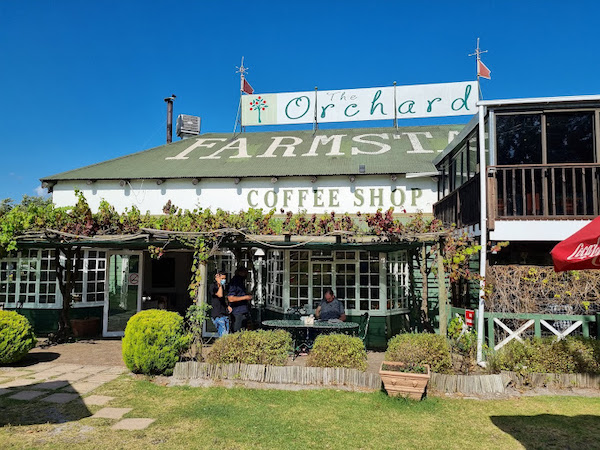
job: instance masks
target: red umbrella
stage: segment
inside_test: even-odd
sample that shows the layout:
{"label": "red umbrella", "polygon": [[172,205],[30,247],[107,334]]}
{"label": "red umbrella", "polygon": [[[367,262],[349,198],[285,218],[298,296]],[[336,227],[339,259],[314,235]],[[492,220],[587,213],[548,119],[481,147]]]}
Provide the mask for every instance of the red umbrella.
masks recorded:
{"label": "red umbrella", "polygon": [[571,270],[594,269],[600,269],[600,217],[598,217],[581,229],[555,246],[551,252],[554,264],[554,271],[558,272]]}

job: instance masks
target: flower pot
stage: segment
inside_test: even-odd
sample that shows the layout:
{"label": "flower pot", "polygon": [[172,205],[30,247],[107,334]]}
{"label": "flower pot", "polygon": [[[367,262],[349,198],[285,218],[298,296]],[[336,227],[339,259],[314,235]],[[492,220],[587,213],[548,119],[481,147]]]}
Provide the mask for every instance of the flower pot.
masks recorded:
{"label": "flower pot", "polygon": [[96,336],[100,333],[101,323],[101,319],[97,317],[90,317],[92,318],[76,319],[71,319],[70,321],[71,327],[74,337],[92,337]]}
{"label": "flower pot", "polygon": [[[383,361],[379,373],[385,388],[389,396],[402,396],[417,400],[420,400],[424,396],[428,382],[430,378],[430,365],[423,365],[426,369],[426,373],[421,373],[403,372],[395,370],[389,370],[389,367],[396,367],[400,368],[405,366],[404,363],[388,361]],[[389,366],[385,371],[384,366]]]}

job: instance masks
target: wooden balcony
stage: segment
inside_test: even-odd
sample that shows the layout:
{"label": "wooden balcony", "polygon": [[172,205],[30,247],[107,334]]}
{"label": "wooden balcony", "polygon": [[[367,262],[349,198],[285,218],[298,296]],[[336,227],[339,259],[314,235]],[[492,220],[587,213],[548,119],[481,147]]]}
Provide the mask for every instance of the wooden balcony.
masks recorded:
{"label": "wooden balcony", "polygon": [[541,164],[533,165],[488,166],[488,212],[491,225],[495,219],[504,220],[517,219],[521,220],[534,219],[592,219],[599,215],[598,185],[600,178],[600,164]]}
{"label": "wooden balcony", "polygon": [[433,205],[434,216],[442,221],[446,225],[455,224],[460,228],[472,225],[478,224],[480,220],[480,200],[479,173],[452,192],[447,196]]}
{"label": "wooden balcony", "polygon": [[[489,166],[487,174],[487,185],[488,229],[494,229],[494,220],[590,220],[600,215],[600,164],[552,164]],[[443,221],[444,225],[455,224],[460,227],[478,224],[480,220],[480,204],[479,175],[476,176],[433,205],[435,217]]]}

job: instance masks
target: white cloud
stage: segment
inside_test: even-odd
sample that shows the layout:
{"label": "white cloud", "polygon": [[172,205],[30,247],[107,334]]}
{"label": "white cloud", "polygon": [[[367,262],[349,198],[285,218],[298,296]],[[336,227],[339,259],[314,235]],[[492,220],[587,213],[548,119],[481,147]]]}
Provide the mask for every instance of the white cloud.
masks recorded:
{"label": "white cloud", "polygon": [[43,197],[47,195],[46,188],[44,188],[40,186],[39,186],[35,188],[34,191],[35,192],[37,196],[39,196]]}

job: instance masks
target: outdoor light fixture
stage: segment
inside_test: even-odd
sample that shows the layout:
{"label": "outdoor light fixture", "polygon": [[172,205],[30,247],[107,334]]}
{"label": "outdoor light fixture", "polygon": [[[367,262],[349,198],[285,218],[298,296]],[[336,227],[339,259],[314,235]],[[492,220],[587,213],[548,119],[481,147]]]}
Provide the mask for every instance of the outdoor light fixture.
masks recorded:
{"label": "outdoor light fixture", "polygon": [[240,183],[241,179],[242,178],[237,177],[235,178],[234,179],[234,184],[236,184],[236,185]]}
{"label": "outdoor light fixture", "polygon": [[194,185],[198,185],[200,181],[200,179],[199,178],[196,178],[192,179],[192,184]]}
{"label": "outdoor light fixture", "polygon": [[156,182],[157,185],[161,185],[167,180],[161,179],[157,179]]}
{"label": "outdoor light fixture", "polygon": [[128,185],[128,180],[122,179],[119,181],[119,185],[122,187],[124,187],[127,183]]}
{"label": "outdoor light fixture", "polygon": [[349,176],[349,181],[352,183],[354,183],[356,179],[357,178],[353,175]]}
{"label": "outdoor light fixture", "polygon": [[394,182],[397,181],[397,175],[395,174],[394,174],[390,175],[391,182],[392,181]]}
{"label": "outdoor light fixture", "polygon": [[317,181],[317,177],[316,176],[312,176],[311,179],[311,183],[315,183]]}
{"label": "outdoor light fixture", "polygon": [[90,179],[86,181],[86,183],[87,185],[91,185],[95,183],[96,180],[95,180]]}
{"label": "outdoor light fixture", "polygon": [[362,174],[366,173],[366,166],[364,164],[360,164],[359,167],[359,173]]}
{"label": "outdoor light fixture", "polygon": [[272,177],[271,179],[271,183],[273,184],[277,183],[278,179],[277,177]]}

